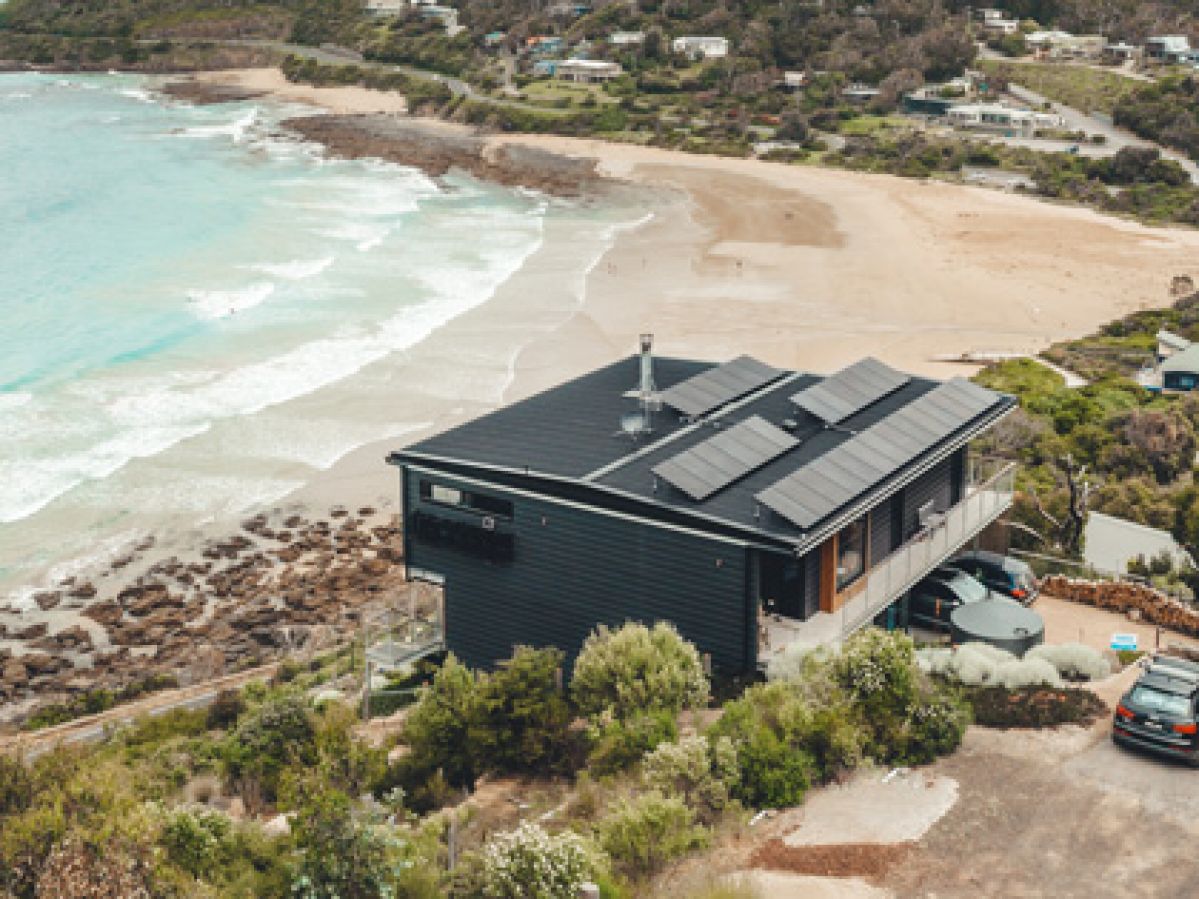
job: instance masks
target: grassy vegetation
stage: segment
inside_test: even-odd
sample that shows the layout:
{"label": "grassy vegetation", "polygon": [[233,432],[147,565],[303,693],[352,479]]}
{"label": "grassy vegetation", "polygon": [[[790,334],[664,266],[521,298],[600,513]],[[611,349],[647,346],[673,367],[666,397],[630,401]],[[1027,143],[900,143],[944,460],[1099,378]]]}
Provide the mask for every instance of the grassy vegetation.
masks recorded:
{"label": "grassy vegetation", "polygon": [[1034,62],[1012,62],[986,59],[978,61],[978,67],[991,78],[1025,87],[1054,101],[1088,112],[1098,112],[1111,115],[1122,99],[1130,95],[1144,83],[1113,71],[1106,71],[1086,66],[1058,63]]}
{"label": "grassy vegetation", "polygon": [[1142,85],[1122,99],[1116,108],[1114,116],[1116,123],[1129,128],[1141,136],[1176,148],[1184,152],[1193,159],[1199,159],[1199,80],[1191,73],[1163,78],[1154,84]]}
{"label": "grassy vegetation", "polygon": [[[492,673],[471,672],[448,658],[409,714],[401,735],[404,749],[389,757],[395,738],[372,744],[361,739],[352,707],[335,701],[313,706],[319,678],[344,670],[346,658],[336,655],[282,672],[279,682],[221,694],[208,710],[178,710],[133,724],[99,745],[55,750],[29,762],[0,755],[0,895],[19,897],[61,895],[70,885],[104,883],[109,895],[280,897],[379,896],[424,897],[533,896],[574,899],[583,878],[597,881],[607,899],[655,895],[654,878],[677,859],[740,834],[750,808],[800,802],[806,791],[868,758],[896,764],[926,762],[957,747],[969,713],[951,694],[918,672],[909,640],[868,630],[836,653],[793,661],[779,682],[755,686],[726,702],[719,725],[681,738],[675,725],[682,708],[705,705],[710,689],[699,653],[665,625],[597,633],[584,648],[568,691],[558,681],[561,652],[523,648]],[[467,787],[483,775],[521,776],[521,804],[485,801],[455,810]],[[451,815],[457,822],[459,866],[447,872],[447,832]],[[624,754],[605,751],[602,773],[594,750],[606,741],[629,748]],[[284,832],[261,825],[281,812],[291,820]]]}

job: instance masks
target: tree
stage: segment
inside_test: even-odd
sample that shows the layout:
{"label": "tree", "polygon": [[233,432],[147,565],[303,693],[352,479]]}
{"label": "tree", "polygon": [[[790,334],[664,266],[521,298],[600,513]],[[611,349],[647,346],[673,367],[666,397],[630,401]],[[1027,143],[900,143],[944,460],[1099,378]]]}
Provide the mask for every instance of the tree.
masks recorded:
{"label": "tree", "polygon": [[409,713],[404,725],[403,740],[411,749],[413,766],[427,772],[440,769],[451,786],[472,788],[479,773],[476,750],[471,741],[470,726],[475,716],[478,699],[477,677],[450,653],[429,687],[422,692],[419,700]]}
{"label": "tree", "polygon": [[1125,428],[1125,435],[1130,444],[1145,455],[1151,466],[1158,483],[1164,485],[1172,483],[1182,472],[1191,469],[1194,457],[1196,442],[1194,429],[1184,417],[1173,411],[1134,410],[1130,415]]}
{"label": "tree", "polygon": [[651,629],[642,624],[629,622],[614,632],[601,624],[587,639],[576,661],[571,684],[572,697],[582,713],[593,717],[606,713],[619,720],[627,720],[636,715],[657,711],[667,711],[677,714],[681,709],[702,706],[707,700],[709,685],[696,647],[682,638],[671,624],[659,621]]}
{"label": "tree", "polygon": [[469,738],[481,765],[503,772],[544,772],[561,766],[567,760],[570,743],[569,729],[573,715],[560,687],[563,653],[556,648],[533,649],[529,647],[518,647],[512,658],[501,662],[495,672],[482,676],[479,683],[477,704],[469,730]]}
{"label": "tree", "polygon": [[277,797],[282,773],[287,766],[294,763],[306,765],[315,761],[314,742],[315,731],[311,713],[303,696],[293,692],[271,697],[242,715],[235,729],[227,738],[222,750],[229,779],[240,785],[243,797],[249,805],[255,805],[261,797],[272,802]]}
{"label": "tree", "polygon": [[526,821],[514,830],[497,834],[490,839],[481,851],[464,859],[463,870],[458,876],[454,891],[454,896],[485,897],[492,899],[576,899],[581,886],[596,868],[595,853],[580,836],[568,831],[552,836],[539,825]]}

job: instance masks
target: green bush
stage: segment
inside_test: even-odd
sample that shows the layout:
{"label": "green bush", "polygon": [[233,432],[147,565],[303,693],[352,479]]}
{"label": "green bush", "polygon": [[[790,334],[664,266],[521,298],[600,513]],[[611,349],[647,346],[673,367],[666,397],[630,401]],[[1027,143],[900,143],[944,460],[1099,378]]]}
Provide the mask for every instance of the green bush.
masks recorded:
{"label": "green bush", "polygon": [[480,851],[465,858],[461,869],[456,875],[453,896],[495,899],[576,899],[580,888],[600,867],[594,852],[582,837],[568,831],[552,836],[537,824],[525,822],[513,831],[499,833],[490,838]]}
{"label": "green bush", "polygon": [[559,649],[549,648],[536,650],[528,647],[518,647],[512,658],[499,663],[497,670],[480,678],[474,716],[469,729],[469,740],[480,764],[500,772],[525,772],[542,774],[562,768],[569,760],[573,747],[569,729],[573,714],[559,687],[563,654]]}
{"label": "green bush", "polygon": [[206,712],[206,727],[213,730],[223,730],[235,725],[238,718],[245,710],[246,704],[239,690],[224,689],[219,692]]}
{"label": "green bush", "polygon": [[589,717],[607,713],[619,720],[654,711],[665,711],[677,714],[682,708],[701,707],[707,700],[709,686],[699,654],[694,645],[683,639],[671,624],[659,621],[651,629],[642,624],[630,622],[615,631],[601,625],[586,640],[576,661],[571,683],[572,696],[580,711]]}
{"label": "green bush", "polygon": [[231,861],[231,844],[232,822],[224,815],[216,812],[200,811],[193,812],[180,809],[168,814],[163,824],[160,840],[169,860],[179,868],[198,879],[210,880],[225,869]]}
{"label": "green bush", "polygon": [[[405,764],[409,771],[421,772],[426,776],[439,769],[447,782],[455,787],[472,787],[480,771],[478,751],[472,742],[470,732],[471,722],[475,719],[478,700],[478,683],[475,675],[450,654],[435,675],[430,686],[424,690],[406,718],[402,738],[411,749],[411,757]],[[404,786],[411,791],[417,784],[409,783]]]}
{"label": "green bush", "polygon": [[272,802],[277,798],[282,774],[290,764],[309,765],[315,760],[315,730],[312,714],[303,696],[295,693],[274,694],[242,715],[236,727],[226,738],[222,753],[229,779],[243,788],[243,795],[253,802],[260,797]]}
{"label": "green bush", "polygon": [[587,767],[592,774],[599,776],[614,774],[627,768],[641,759],[646,753],[661,744],[677,739],[678,729],[675,714],[660,711],[635,717],[626,722],[615,720],[595,726],[589,736],[592,744],[587,760]]}
{"label": "green bush", "polygon": [[904,760],[909,764],[926,764],[957,749],[971,720],[971,710],[967,704],[946,693],[939,693],[917,701],[909,711],[908,733],[904,753]]}
{"label": "green bush", "polygon": [[729,738],[723,737],[710,741],[705,736],[689,736],[675,743],[663,743],[645,756],[642,767],[643,779],[648,787],[657,789],[666,795],[680,796],[705,824],[713,822],[728,807],[730,785],[737,781],[739,770],[737,749]]}
{"label": "green bush", "polygon": [[707,847],[710,837],[709,830],[696,823],[696,815],[679,796],[666,796],[655,790],[615,803],[613,808],[598,824],[600,845],[622,872],[632,877],[643,877],[658,872],[670,861],[693,850]]}

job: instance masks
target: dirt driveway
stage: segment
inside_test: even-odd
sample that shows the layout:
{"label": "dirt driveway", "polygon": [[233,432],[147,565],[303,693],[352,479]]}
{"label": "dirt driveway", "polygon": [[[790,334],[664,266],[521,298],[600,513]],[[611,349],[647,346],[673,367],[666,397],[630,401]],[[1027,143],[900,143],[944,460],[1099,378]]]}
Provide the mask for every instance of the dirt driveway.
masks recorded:
{"label": "dirt driveway", "polygon": [[1193,850],[1199,837],[1199,771],[1120,750],[1110,742],[1110,723],[1104,720],[1091,729],[1065,728],[1056,732],[1001,732],[972,728],[963,750],[931,767],[930,772],[956,779],[960,789],[957,803],[881,881],[898,896],[975,897],[1193,897],[1199,894],[1199,854]]}

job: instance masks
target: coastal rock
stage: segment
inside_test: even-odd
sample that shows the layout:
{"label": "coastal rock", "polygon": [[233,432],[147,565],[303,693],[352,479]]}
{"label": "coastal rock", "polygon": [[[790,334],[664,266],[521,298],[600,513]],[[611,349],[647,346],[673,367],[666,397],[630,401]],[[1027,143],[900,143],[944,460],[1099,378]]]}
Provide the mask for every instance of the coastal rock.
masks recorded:
{"label": "coastal rock", "polygon": [[97,593],[96,587],[89,581],[72,586],[67,595],[72,598],[87,599],[95,597]]}
{"label": "coastal rock", "polygon": [[108,600],[103,602],[91,605],[82,614],[101,624],[110,627],[119,623],[124,618],[124,611],[114,600]]}
{"label": "coastal rock", "polygon": [[43,591],[34,594],[33,598],[35,602],[43,611],[47,611],[57,606],[61,602],[62,596],[61,591]]}
{"label": "coastal rock", "polygon": [[45,636],[33,643],[34,647],[52,652],[68,650],[81,651],[90,651],[93,647],[92,638],[88,631],[79,625],[73,625],[54,634]]}
{"label": "coastal rock", "polygon": [[324,115],[289,119],[282,124],[309,140],[324,144],[334,155],[351,158],[373,157],[416,167],[433,177],[442,177],[455,167],[479,178],[512,187],[521,186],[563,196],[576,196],[598,187],[604,181],[597,173],[596,160],[571,158],[535,148],[513,145],[490,146],[484,137],[464,130],[452,129],[414,119],[402,119],[387,115]]}
{"label": "coastal rock", "polygon": [[23,686],[28,682],[29,676],[28,670],[21,657],[14,657],[7,660],[0,671],[0,682],[10,688]]}
{"label": "coastal rock", "polygon": [[44,622],[39,622],[11,632],[9,636],[13,639],[30,641],[39,639],[47,634],[48,630],[48,625]]}

